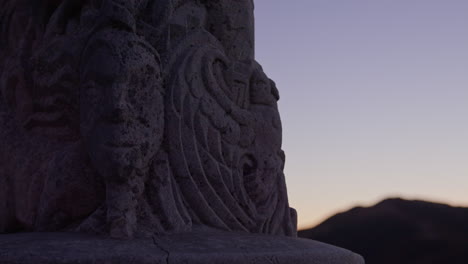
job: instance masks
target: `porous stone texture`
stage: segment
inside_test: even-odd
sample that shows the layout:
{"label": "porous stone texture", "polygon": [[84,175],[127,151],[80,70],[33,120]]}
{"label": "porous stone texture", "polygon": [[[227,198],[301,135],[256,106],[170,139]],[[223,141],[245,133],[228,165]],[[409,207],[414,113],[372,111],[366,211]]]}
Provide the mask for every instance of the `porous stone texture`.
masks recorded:
{"label": "porous stone texture", "polygon": [[[277,241],[289,241],[300,248],[287,252],[304,256],[314,256],[328,260],[333,259],[333,250],[317,243],[297,240],[284,240],[280,236],[296,236],[296,212],[289,207],[283,171],[285,157],[281,147],[282,128],[277,105],[279,94],[274,82],[268,78],[254,58],[253,0],[0,0],[0,150],[0,233],[31,232],[74,232],[121,239],[165,238],[172,235],[159,250],[146,240],[130,241],[116,241],[69,234],[45,233],[2,236],[0,262],[21,259],[36,263],[35,259],[69,263],[76,257],[94,264],[92,256],[69,253],[61,255],[67,247],[87,248],[106,263],[124,263],[138,257],[137,251],[149,255],[149,259],[161,261],[164,252],[175,252],[179,262],[187,258],[192,263],[215,263],[207,259],[218,259],[222,264],[226,255],[246,254],[254,258],[271,254],[281,260],[279,242],[246,234],[278,235]],[[244,235],[213,235],[208,240],[192,231],[205,228],[244,233]],[[194,260],[200,241],[206,241],[199,260]],[[22,244],[30,249],[32,255],[18,253]],[[194,249],[186,251],[178,248],[183,244]],[[118,255],[110,254],[115,245]],[[271,251],[259,250],[265,246]],[[307,250],[313,255],[301,254]]]}
{"label": "porous stone texture", "polygon": [[1,0],[0,100],[0,233],[22,231],[73,231],[109,235],[116,238],[149,237],[155,234],[173,233],[190,231],[194,226],[207,226],[219,229],[292,236],[296,234],[296,212],[289,208],[283,172],[284,154],[281,149],[281,124],[277,108],[278,92],[273,81],[268,78],[254,59],[253,4],[251,0],[219,0],[213,1],[179,0]]}
{"label": "porous stone texture", "polygon": [[349,251],[310,240],[294,238],[232,232],[210,231],[197,231],[189,233],[180,233],[176,235],[170,235],[158,236],[153,238],[122,241],[106,238],[74,233],[29,233],[17,235],[0,235],[0,263],[5,264],[100,264],[104,263],[121,264],[133,263],[138,264],[234,264],[261,264],[265,263],[290,264],[364,264],[363,258]]}

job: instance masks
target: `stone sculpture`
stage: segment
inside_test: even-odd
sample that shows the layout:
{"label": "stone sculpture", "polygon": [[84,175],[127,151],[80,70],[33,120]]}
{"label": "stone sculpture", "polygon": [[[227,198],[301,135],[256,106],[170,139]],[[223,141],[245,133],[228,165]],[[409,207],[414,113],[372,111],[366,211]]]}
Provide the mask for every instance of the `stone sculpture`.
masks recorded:
{"label": "stone sculpture", "polygon": [[[166,239],[181,244],[194,238],[199,230],[218,230],[229,233],[239,241],[243,241],[238,232],[288,236],[296,236],[296,213],[288,204],[283,168],[285,159],[281,146],[281,123],[277,106],[279,94],[274,82],[268,78],[254,58],[253,0],[0,0],[0,77],[0,233],[33,232],[55,232],[57,241],[62,241],[61,232],[96,234],[119,239],[140,238]],[[0,259],[36,264],[33,254],[21,259],[0,250]],[[168,234],[189,234],[190,239],[175,236],[167,238]],[[209,234],[214,242],[221,233]],[[64,246],[59,242],[53,248]]]}
{"label": "stone sculpture", "polygon": [[281,149],[281,124],[277,109],[278,91],[253,58],[253,5],[250,0],[234,1],[171,1],[167,0],[137,1],[110,0],[94,1],[65,0],[61,1],[4,1],[2,19],[2,141],[2,201],[0,227],[1,232],[75,230],[84,232],[107,233],[113,237],[149,236],[155,233],[187,231],[197,224],[228,230],[239,230],[257,233],[295,235],[295,213],[288,205],[283,173],[284,155]]}

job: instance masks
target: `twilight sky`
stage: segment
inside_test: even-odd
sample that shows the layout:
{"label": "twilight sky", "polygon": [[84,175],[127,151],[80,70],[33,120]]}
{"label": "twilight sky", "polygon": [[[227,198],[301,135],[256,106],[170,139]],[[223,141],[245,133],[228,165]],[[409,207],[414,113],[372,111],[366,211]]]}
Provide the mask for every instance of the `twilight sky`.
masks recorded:
{"label": "twilight sky", "polygon": [[355,205],[369,205],[383,198],[398,196],[438,201],[455,205],[468,206],[468,0],[256,0],[256,57],[268,75],[275,80],[281,93],[280,108],[284,131],[283,147],[287,154],[286,175],[291,206],[295,207],[299,214],[299,227],[308,227],[341,210],[346,210]]}

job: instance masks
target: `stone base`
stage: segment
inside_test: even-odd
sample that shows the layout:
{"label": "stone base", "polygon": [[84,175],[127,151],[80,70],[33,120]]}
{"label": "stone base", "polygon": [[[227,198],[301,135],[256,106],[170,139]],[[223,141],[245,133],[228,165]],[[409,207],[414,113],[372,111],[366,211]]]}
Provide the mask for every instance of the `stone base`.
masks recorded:
{"label": "stone base", "polygon": [[28,233],[0,235],[0,263],[5,264],[135,264],[189,264],[268,264],[272,263],[277,264],[289,263],[298,264],[363,264],[364,260],[358,255],[346,250],[311,240],[283,237],[215,231],[204,231],[156,237],[152,239],[118,240],[102,237],[73,233]]}

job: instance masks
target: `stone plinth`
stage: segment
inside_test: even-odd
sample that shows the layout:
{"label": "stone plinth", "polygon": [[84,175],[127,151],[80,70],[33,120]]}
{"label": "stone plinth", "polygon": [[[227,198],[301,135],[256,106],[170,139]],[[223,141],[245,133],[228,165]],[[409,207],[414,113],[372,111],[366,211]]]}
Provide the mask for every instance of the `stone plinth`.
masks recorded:
{"label": "stone plinth", "polygon": [[195,232],[169,235],[145,239],[121,240],[75,233],[26,233],[0,236],[0,263],[5,264],[105,264],[147,264],[178,264],[187,263],[236,264],[265,263],[284,264],[288,263],[301,264],[360,264],[364,263],[363,259],[358,255],[346,250],[311,240],[277,236],[215,231]]}

